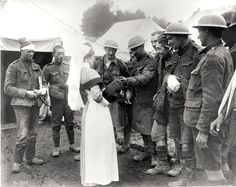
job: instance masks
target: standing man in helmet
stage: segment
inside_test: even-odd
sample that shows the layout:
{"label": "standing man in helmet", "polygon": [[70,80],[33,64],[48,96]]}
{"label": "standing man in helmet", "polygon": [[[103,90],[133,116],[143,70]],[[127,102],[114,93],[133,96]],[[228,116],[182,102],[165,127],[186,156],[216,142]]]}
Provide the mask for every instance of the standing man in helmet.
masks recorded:
{"label": "standing man in helmet", "polygon": [[158,35],[155,31],[155,33],[151,34],[151,44],[153,48],[153,49],[149,54],[155,58],[157,54],[158,51],[157,46]]}
{"label": "standing man in helmet", "polygon": [[[236,124],[235,126],[236,118],[236,112],[235,107],[236,107],[233,103],[235,99],[236,101],[236,97],[235,90],[233,93],[233,83],[231,86],[230,84],[232,90],[228,96],[228,98],[230,98],[230,94],[235,96],[232,96],[231,105],[230,103],[230,99],[228,99],[226,103],[222,101],[221,105],[223,105],[223,106],[219,108],[223,108],[219,114],[219,110],[218,112],[218,117],[211,125],[211,133],[218,136],[224,129],[225,132],[225,126],[226,128],[230,127],[229,131],[228,142],[229,147],[227,147],[227,153],[223,152],[223,154],[226,154],[226,158],[229,158],[229,162],[228,162],[232,169],[233,176],[232,177],[232,183],[234,187],[236,184],[236,131]],[[230,47],[230,53],[232,57],[234,65],[234,71],[236,67],[236,40],[234,36],[236,35],[236,11],[234,12],[226,12],[228,13],[222,15],[225,19],[228,26],[228,28],[224,30],[223,34],[223,38],[226,43],[226,45]],[[231,82],[235,81],[236,75],[232,78]],[[230,106],[229,111],[227,113],[226,106]],[[230,13],[231,17],[231,18],[226,17],[224,16],[229,14]],[[220,129],[220,133],[216,131],[217,128]],[[230,119],[228,124],[226,119]],[[222,171],[225,172],[224,168],[222,167]]]}
{"label": "standing man in helmet", "polygon": [[225,178],[221,169],[222,163],[221,155],[222,153],[222,137],[214,136],[210,134],[210,124],[217,116],[218,109],[233,72],[233,63],[229,51],[223,46],[222,35],[223,31],[226,27],[226,23],[223,17],[218,15],[207,15],[202,17],[194,28],[197,28],[199,33],[198,39],[199,38],[202,46],[206,46],[198,54],[195,59],[198,62],[196,68],[191,73],[191,77],[186,96],[184,116],[185,124],[191,128],[195,145],[196,145],[196,157],[199,165],[205,172],[207,176],[209,185],[221,185],[225,184]]}
{"label": "standing man in helmet", "polygon": [[148,55],[145,50],[144,47],[145,40],[140,36],[135,36],[130,39],[128,43],[128,48],[130,51],[131,55],[135,57],[135,61],[133,63],[133,76],[126,78],[124,77],[120,79],[127,85],[134,88],[135,93],[133,107],[133,126],[136,131],[140,133],[143,139],[144,143],[144,152],[134,156],[133,159],[136,161],[141,161],[150,157],[154,158],[154,143],[151,139],[151,132],[153,121],[152,116],[153,118],[153,99],[152,99],[156,92],[157,84],[157,64],[154,59],[154,58]]}
{"label": "standing man in helmet", "polygon": [[[162,89],[165,94],[163,94],[163,103],[166,103],[161,107],[157,107],[157,113],[162,112],[167,115],[167,118],[162,118],[165,123],[161,123],[158,125],[167,125],[170,120],[175,117],[175,123],[169,123],[170,134],[174,139],[176,150],[176,154],[181,156],[181,158],[176,160],[174,164],[170,170],[167,160],[167,153],[166,142],[163,138],[158,141],[157,145],[157,152],[159,152],[160,162],[153,170],[152,172],[156,174],[162,173],[167,174],[172,176],[176,176],[180,174],[181,170],[180,159],[184,159],[184,157],[188,157],[188,152],[192,152],[194,148],[187,144],[188,143],[186,140],[189,135],[189,131],[183,121],[184,104],[185,100],[186,92],[188,85],[191,73],[194,67],[193,58],[198,49],[194,42],[191,41],[189,37],[190,34],[188,28],[184,24],[180,23],[171,23],[166,29],[164,33],[167,37],[168,43],[175,51],[172,55],[167,70],[164,80]],[[189,161],[194,163],[194,159],[193,161],[192,158],[188,158]],[[157,122],[161,119],[156,118]],[[182,151],[180,150],[182,145]]]}
{"label": "standing man in helmet", "polygon": [[223,40],[230,49],[230,51],[233,61],[234,65],[234,69],[236,69],[236,36],[235,38],[236,32],[236,26],[235,28],[236,22],[236,15],[235,11],[231,11],[223,14],[222,15],[225,19],[226,23],[228,27],[228,28],[224,30],[222,38]]}
{"label": "standing man in helmet", "polygon": [[[166,111],[169,104],[166,98],[166,83],[163,82],[166,73],[170,65],[169,62],[171,58],[172,53],[168,44],[167,34],[161,33],[158,37],[158,41],[157,45],[159,49],[159,52],[157,56],[158,62],[158,81],[157,92],[153,99],[154,101],[155,111],[153,117],[154,120],[151,135],[152,141],[156,142],[157,160],[159,161],[155,168],[148,169],[145,174],[154,175],[162,173],[172,176],[176,176],[179,174],[179,170],[171,170],[168,157],[167,138],[167,125],[171,123],[179,124],[178,119],[174,114],[169,119],[168,112],[163,112]],[[174,158],[179,161],[179,155],[177,153]],[[160,109],[164,108],[165,110]],[[170,134],[171,139],[172,135]]]}
{"label": "standing man in helmet", "polygon": [[[101,77],[103,81],[104,86],[106,87],[116,79],[120,77],[121,76],[128,77],[128,71],[127,67],[124,62],[123,62],[115,56],[118,48],[118,44],[116,41],[112,40],[106,40],[104,43],[104,49],[106,53],[105,55],[98,58],[96,60],[94,63],[94,69],[98,72]],[[115,135],[116,141],[123,144],[124,147],[121,147],[117,146],[117,151],[126,152],[128,149],[130,142],[130,131],[125,130],[127,126],[127,124],[120,124],[123,122],[128,120],[121,119],[122,115],[123,114],[125,109],[125,105],[123,105],[124,99],[123,94],[120,94],[118,98],[111,103],[109,107],[110,109],[113,124]],[[121,129],[121,127],[124,127],[124,138],[124,142],[119,142],[121,138],[118,137],[117,131]]]}

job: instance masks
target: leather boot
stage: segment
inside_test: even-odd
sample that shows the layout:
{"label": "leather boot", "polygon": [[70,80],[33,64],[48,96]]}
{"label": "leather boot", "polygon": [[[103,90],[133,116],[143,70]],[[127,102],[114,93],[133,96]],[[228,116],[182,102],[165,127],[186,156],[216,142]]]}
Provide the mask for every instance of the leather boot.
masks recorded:
{"label": "leather boot", "polygon": [[151,155],[149,153],[145,152],[140,152],[139,154],[134,156],[133,159],[136,161],[142,161],[147,159],[151,157]]}
{"label": "leather boot", "polygon": [[166,161],[159,161],[157,165],[153,168],[147,170],[145,173],[149,175],[165,174],[167,174],[170,169],[169,163]]}

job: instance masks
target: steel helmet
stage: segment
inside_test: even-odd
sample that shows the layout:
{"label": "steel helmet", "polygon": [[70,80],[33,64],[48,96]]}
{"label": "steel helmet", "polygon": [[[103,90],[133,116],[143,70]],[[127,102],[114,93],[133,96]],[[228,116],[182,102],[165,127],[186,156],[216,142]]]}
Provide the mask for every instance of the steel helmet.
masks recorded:
{"label": "steel helmet", "polygon": [[182,23],[172,23],[168,25],[164,33],[164,34],[169,35],[190,35],[189,28],[188,30],[187,26]]}
{"label": "steel helmet", "polygon": [[223,28],[227,28],[226,23],[226,22],[223,16],[219,15],[210,14],[212,15],[207,15],[203,16],[199,19],[198,23],[196,26],[192,26],[195,28],[204,27],[212,27]]}
{"label": "steel helmet", "polygon": [[232,23],[228,26],[231,27],[236,25],[236,11],[234,11],[232,15],[231,22]]}
{"label": "steel helmet", "polygon": [[103,46],[106,47],[117,49],[118,49],[118,43],[116,41],[112,40],[108,39],[110,40],[107,40],[105,41]]}
{"label": "steel helmet", "polygon": [[227,26],[231,24],[231,20],[233,12],[234,11],[230,11],[226,12],[222,14],[221,14],[225,20],[226,22],[226,24]]}
{"label": "steel helmet", "polygon": [[131,38],[130,37],[128,44],[128,49],[132,49],[137,47],[140,46],[146,42],[146,41],[143,37],[139,36],[135,36]]}

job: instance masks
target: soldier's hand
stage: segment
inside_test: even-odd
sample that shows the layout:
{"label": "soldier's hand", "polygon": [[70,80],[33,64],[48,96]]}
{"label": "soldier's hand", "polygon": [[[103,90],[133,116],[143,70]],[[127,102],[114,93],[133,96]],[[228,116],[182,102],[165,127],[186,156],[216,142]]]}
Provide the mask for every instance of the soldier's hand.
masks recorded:
{"label": "soldier's hand", "polygon": [[47,89],[46,88],[42,88],[39,90],[34,90],[34,93],[38,96],[42,96],[46,94],[47,93]]}
{"label": "soldier's hand", "polygon": [[218,136],[221,129],[221,126],[223,123],[224,116],[221,114],[211,123],[210,128],[210,133],[214,136]]}
{"label": "soldier's hand", "polygon": [[196,140],[196,142],[199,147],[199,148],[203,149],[208,148],[207,141],[208,143],[208,134],[204,132],[200,131],[199,130]]}
{"label": "soldier's hand", "polygon": [[27,96],[30,100],[31,99],[37,98],[37,96],[34,91],[27,91],[26,94],[26,98]]}
{"label": "soldier's hand", "polygon": [[119,80],[121,80],[121,82],[125,84],[126,82],[127,84],[127,78],[122,76],[121,77],[120,75]]}

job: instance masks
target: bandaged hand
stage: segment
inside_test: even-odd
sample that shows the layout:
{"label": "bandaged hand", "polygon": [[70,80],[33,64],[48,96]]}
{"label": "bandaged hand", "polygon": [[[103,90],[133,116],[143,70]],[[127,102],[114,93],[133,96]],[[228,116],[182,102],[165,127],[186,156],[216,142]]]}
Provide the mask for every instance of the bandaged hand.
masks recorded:
{"label": "bandaged hand", "polygon": [[26,93],[26,97],[30,99],[34,99],[38,97],[37,96],[34,91],[27,91]]}
{"label": "bandaged hand", "polygon": [[47,88],[42,88],[38,90],[34,90],[34,92],[37,96],[41,96],[46,95],[47,92]]}
{"label": "bandaged hand", "polygon": [[178,77],[174,75],[168,75],[167,78],[167,89],[170,91],[177,92],[180,88],[180,82],[178,81]]}

